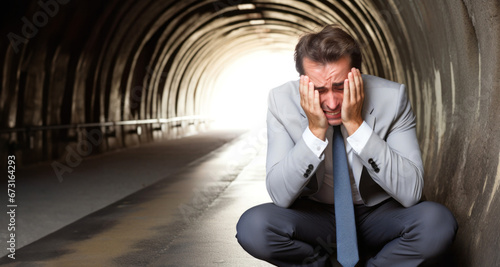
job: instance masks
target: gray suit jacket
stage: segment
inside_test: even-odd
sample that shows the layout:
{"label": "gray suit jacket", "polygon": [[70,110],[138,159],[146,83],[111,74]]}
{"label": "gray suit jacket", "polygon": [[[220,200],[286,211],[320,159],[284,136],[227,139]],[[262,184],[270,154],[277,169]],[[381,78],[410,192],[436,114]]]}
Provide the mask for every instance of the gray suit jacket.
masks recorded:
{"label": "gray suit jacket", "polygon": [[[358,188],[365,205],[372,206],[392,197],[406,207],[416,204],[420,199],[423,187],[423,166],[415,129],[415,120],[404,85],[389,81],[378,77],[367,75],[362,75],[364,83],[365,96],[362,117],[374,131],[364,148],[359,154],[355,152],[352,167],[354,176],[359,179]],[[288,207],[299,197],[312,195],[317,192],[323,181],[324,162],[319,159],[304,142],[302,135],[308,124],[308,120],[300,104],[299,81],[291,81],[270,91],[269,95],[267,121],[268,135],[268,144],[266,168],[266,185],[271,198],[276,205],[283,207]]]}

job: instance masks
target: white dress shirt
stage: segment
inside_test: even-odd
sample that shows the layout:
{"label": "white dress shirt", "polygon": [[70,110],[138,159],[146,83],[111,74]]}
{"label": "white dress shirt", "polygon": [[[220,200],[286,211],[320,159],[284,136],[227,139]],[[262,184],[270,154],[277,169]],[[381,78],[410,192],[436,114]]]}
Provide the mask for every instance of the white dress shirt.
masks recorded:
{"label": "white dress shirt", "polygon": [[[326,134],[327,139],[324,141],[313,135],[308,126],[303,134],[303,138],[307,146],[317,155],[320,160],[325,160],[324,180],[317,193],[309,197],[316,201],[329,204],[334,204],[333,175],[332,148],[331,140],[333,136],[333,127],[329,127]],[[354,204],[364,204],[354,178],[352,168],[354,157],[354,153],[360,153],[366,144],[373,131],[367,123],[363,122],[356,132],[349,136],[348,136],[347,131],[343,125],[340,126],[346,149],[351,185],[352,196]]]}

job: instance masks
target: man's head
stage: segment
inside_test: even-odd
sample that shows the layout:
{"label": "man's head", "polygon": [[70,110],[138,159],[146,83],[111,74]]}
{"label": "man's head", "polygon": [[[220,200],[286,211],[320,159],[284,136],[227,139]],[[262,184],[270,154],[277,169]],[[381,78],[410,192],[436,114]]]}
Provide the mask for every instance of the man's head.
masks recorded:
{"label": "man's head", "polygon": [[359,46],[355,40],[348,34],[340,28],[335,26],[326,26],[322,31],[305,35],[300,39],[296,47],[295,53],[296,69],[301,75],[305,75],[309,77],[310,81],[314,83],[315,88],[319,93],[321,107],[330,125],[340,125],[342,122],[341,114],[344,89],[344,81],[353,68],[360,69],[361,65],[361,55]]}
{"label": "man's head", "polygon": [[346,56],[350,58],[351,67],[361,70],[362,57],[359,46],[352,36],[351,36],[340,27],[332,25],[327,25],[320,32],[307,34],[301,37],[295,49],[295,57],[296,69],[300,75],[306,75],[303,62],[304,58],[307,58],[315,62],[325,64],[335,62],[341,58]]}

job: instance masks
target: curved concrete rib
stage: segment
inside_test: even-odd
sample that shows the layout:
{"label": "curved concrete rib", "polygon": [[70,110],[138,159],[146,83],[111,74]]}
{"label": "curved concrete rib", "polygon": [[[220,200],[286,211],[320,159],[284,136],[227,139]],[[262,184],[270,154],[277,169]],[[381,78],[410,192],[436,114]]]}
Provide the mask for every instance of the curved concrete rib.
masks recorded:
{"label": "curved concrete rib", "polygon": [[[359,40],[364,49],[364,72],[385,77],[406,84],[417,120],[418,135],[423,153],[426,172],[425,194],[427,198],[447,205],[457,217],[460,227],[454,250],[461,266],[494,266],[500,259],[496,252],[499,238],[497,221],[500,216],[500,143],[498,139],[500,126],[500,48],[500,4],[497,0],[425,1],[372,0],[334,1],[318,0],[298,1],[294,0],[218,1],[211,0],[157,1],[78,1],[60,0],[34,1],[9,1],[1,10],[0,70],[2,74],[0,106],[0,142],[2,158],[14,153],[24,165],[63,157],[67,147],[78,142],[79,131],[75,129],[29,131],[29,127],[40,126],[164,118],[205,114],[210,109],[212,93],[218,89],[213,80],[224,68],[228,61],[252,50],[292,48],[300,34],[329,23],[340,23]],[[137,126],[94,127],[103,133],[104,140],[94,152],[99,153],[160,140],[177,128],[169,128],[158,132],[152,124],[143,126],[143,135],[132,134]]]}

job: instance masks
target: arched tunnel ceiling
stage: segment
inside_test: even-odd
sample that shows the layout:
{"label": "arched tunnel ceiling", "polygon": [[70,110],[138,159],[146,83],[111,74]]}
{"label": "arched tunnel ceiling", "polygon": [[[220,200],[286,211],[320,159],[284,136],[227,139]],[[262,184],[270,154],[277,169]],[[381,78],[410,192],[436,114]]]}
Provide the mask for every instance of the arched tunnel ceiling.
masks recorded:
{"label": "arched tunnel ceiling", "polygon": [[[354,3],[319,1],[223,1],[140,1],[113,1],[106,4],[89,2],[63,5],[59,5],[61,10],[73,8],[74,15],[56,16],[48,22],[47,30],[43,29],[29,42],[9,51],[9,55],[21,70],[23,62],[27,60],[51,61],[52,69],[44,69],[45,75],[38,74],[28,78],[27,83],[37,83],[43,80],[44,87],[63,86],[66,75],[61,75],[59,79],[46,81],[44,76],[54,73],[71,73],[78,80],[72,85],[72,98],[86,100],[64,103],[63,95],[56,91],[48,91],[47,117],[42,118],[36,114],[25,116],[26,120],[21,123],[10,117],[8,126],[94,122],[203,114],[206,109],[213,85],[207,87],[205,76],[212,77],[231,59],[255,49],[280,48],[292,48],[301,33],[315,29],[325,24],[336,23],[343,25],[359,38],[365,48],[365,68],[371,73],[395,79],[398,68],[387,68],[396,65],[394,51],[389,45],[393,43],[380,28],[385,26],[379,13],[370,13],[375,7],[364,2]],[[44,49],[47,45],[52,48],[46,54],[31,53],[32,49]],[[61,103],[72,107],[65,116],[60,116]],[[43,109],[41,103],[27,103],[35,107],[29,110]],[[84,17],[81,13],[101,15]],[[7,72],[20,70],[5,68]],[[36,4],[32,3],[31,7],[36,10]],[[196,91],[203,86],[204,92]],[[14,50],[21,50],[18,54]]]}
{"label": "arched tunnel ceiling", "polygon": [[125,124],[119,126],[105,123],[134,120],[163,119],[194,115],[206,115],[210,107],[212,96],[217,88],[216,79],[230,62],[243,55],[264,49],[291,50],[301,34],[331,23],[340,24],[359,40],[363,49],[363,71],[406,84],[417,121],[417,129],[426,169],[425,196],[446,205],[457,215],[461,229],[455,249],[462,266],[493,266],[500,261],[494,250],[499,241],[498,231],[490,216],[500,218],[499,187],[500,183],[498,131],[499,127],[499,57],[500,25],[498,16],[500,3],[496,0],[453,0],[447,1],[417,0],[370,0],[330,1],[260,0],[252,1],[234,0],[218,1],[210,0],[86,1],[52,0],[42,1],[8,0],[0,12],[2,35],[6,37],[0,43],[0,69],[2,76],[0,105],[2,153],[14,153],[26,164],[62,157],[68,145],[74,144],[79,135],[78,125],[93,123],[107,137],[96,152],[103,152],[161,138],[153,124],[146,125],[142,135],[130,134],[138,126]]}

